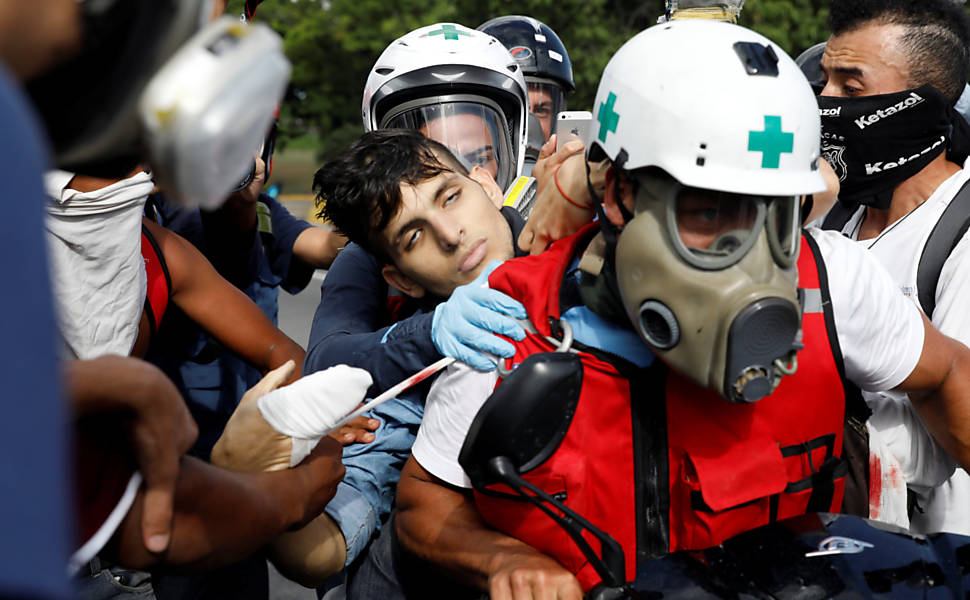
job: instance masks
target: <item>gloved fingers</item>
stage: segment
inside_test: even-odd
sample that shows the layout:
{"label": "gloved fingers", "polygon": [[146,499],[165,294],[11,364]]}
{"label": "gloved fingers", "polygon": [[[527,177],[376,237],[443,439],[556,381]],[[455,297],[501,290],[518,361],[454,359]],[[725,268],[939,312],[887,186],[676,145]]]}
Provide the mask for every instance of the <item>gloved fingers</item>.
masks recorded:
{"label": "gloved fingers", "polygon": [[459,359],[479,371],[490,371],[496,368],[495,362],[483,354],[470,349],[467,349]]}
{"label": "gloved fingers", "polygon": [[[471,338],[477,339],[482,333],[503,335],[518,341],[525,337],[525,330],[516,320],[494,314],[487,317],[477,315],[470,320],[471,328],[472,331],[466,334],[462,341],[467,341]],[[473,342],[471,345],[476,346]]]}
{"label": "gloved fingers", "polygon": [[490,274],[497,268],[501,265],[503,261],[493,260],[488,263],[483,271],[478,275],[474,281],[479,284],[487,285],[487,280]]}
{"label": "gloved fingers", "polygon": [[522,304],[505,294],[499,291],[487,288],[479,288],[470,291],[468,295],[468,299],[474,302],[475,305],[517,319],[523,319],[527,318],[527,312]]}
{"label": "gloved fingers", "polygon": [[[487,353],[502,357],[510,357],[514,356],[515,350],[514,346],[510,343],[496,336],[481,330],[476,330],[476,334],[460,340],[461,347],[464,354],[473,354],[478,355],[482,353]],[[470,364],[474,364],[463,357],[456,357]]]}
{"label": "gloved fingers", "polygon": [[[511,343],[494,334],[506,335],[515,339],[522,339],[525,334],[524,329],[514,320],[492,314],[490,319],[474,319],[467,322],[455,323],[450,331],[455,343],[463,347],[471,348],[473,352],[486,352],[505,357],[511,357],[514,353],[514,348]],[[461,357],[457,357],[465,362],[470,362]]]}
{"label": "gloved fingers", "polygon": [[490,334],[483,333],[465,344],[480,352],[485,352],[496,356],[509,358],[515,355],[515,347],[510,343],[502,339]]}

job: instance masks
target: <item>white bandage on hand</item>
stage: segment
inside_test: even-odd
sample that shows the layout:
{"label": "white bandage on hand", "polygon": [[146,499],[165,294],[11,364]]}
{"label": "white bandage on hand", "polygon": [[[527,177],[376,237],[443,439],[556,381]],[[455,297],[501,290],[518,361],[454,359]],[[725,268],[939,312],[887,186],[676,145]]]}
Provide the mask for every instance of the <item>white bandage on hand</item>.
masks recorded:
{"label": "white bandage on hand", "polygon": [[211,463],[232,470],[249,472],[278,470],[294,466],[305,458],[332,427],[359,405],[372,381],[369,373],[364,370],[341,365],[307,376],[283,388],[276,388],[290,377],[296,366],[291,360],[282,366],[272,371],[245,394],[212,451]]}
{"label": "white bandage on hand", "polygon": [[271,391],[258,399],[257,404],[259,411],[268,424],[280,433],[292,438],[292,447],[290,457],[290,466],[296,465],[308,455],[322,437],[326,434],[343,418],[360,404],[372,382],[371,375],[365,370],[344,365],[336,366],[308,375],[288,386]]}

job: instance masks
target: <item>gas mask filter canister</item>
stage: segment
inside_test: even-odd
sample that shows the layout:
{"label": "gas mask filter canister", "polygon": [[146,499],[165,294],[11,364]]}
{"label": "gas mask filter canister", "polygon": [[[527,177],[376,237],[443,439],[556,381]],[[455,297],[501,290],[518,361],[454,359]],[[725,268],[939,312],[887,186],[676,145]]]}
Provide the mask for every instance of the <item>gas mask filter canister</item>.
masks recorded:
{"label": "gas mask filter canister", "polygon": [[616,266],[619,291],[626,311],[642,338],[667,364],[702,387],[713,389],[732,402],[754,402],[773,392],[783,375],[795,372],[795,352],[799,349],[801,312],[796,293],[797,272],[794,265],[800,237],[797,198],[744,195],[686,187],[661,172],[639,174],[634,218],[624,227],[617,241]]}
{"label": "gas mask filter canister", "polygon": [[152,79],[141,97],[138,110],[145,129],[153,175],[161,188],[184,205],[212,209],[220,205],[252,166],[253,159],[274,119],[274,112],[285,90],[291,67],[283,54],[280,37],[264,24],[247,25],[231,17],[223,17],[209,25],[187,42]]}

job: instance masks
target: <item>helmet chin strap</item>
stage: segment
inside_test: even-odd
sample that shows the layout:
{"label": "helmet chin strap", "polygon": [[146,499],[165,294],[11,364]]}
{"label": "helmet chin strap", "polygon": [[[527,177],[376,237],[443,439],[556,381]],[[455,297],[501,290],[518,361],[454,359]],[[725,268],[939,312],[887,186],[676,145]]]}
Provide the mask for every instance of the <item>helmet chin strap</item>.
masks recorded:
{"label": "helmet chin strap", "polygon": [[[586,183],[588,191],[593,202],[601,230],[609,246],[614,248],[622,227],[612,223],[606,216],[602,199],[596,192],[590,180],[590,167],[588,162],[584,162],[586,174]],[[634,215],[625,205],[622,200],[619,174],[628,159],[628,154],[625,149],[621,148],[618,153],[616,159],[612,161],[615,175],[613,179],[614,198],[623,220],[624,225],[633,219]]]}

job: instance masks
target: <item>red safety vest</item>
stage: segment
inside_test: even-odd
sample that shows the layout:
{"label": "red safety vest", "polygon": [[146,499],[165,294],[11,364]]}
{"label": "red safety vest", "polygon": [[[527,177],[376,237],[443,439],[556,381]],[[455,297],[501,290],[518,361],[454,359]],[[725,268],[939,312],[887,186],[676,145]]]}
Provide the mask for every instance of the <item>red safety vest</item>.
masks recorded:
{"label": "red safety vest", "polygon": [[[657,361],[642,370],[618,357],[574,343],[584,368],[581,396],[567,433],[554,455],[523,477],[564,502],[619,542],[625,550],[627,578],[633,577],[637,560],[679,550],[710,548],[735,535],[779,519],[816,511],[838,512],[842,499],[846,466],[841,457],[845,401],[839,352],[834,332],[826,325],[824,267],[816,258],[815,242],[805,235],[798,266],[803,295],[808,299],[802,324],[804,349],[799,352],[797,373],[785,377],[772,395],[752,404],[732,404],[711,390],[699,387]],[[516,355],[506,363],[508,368],[532,354],[556,349],[544,336],[560,337],[560,286],[566,269],[580,247],[598,231],[595,223],[537,256],[507,262],[489,276],[489,286],[522,301],[537,332],[516,343]],[[599,577],[564,530],[526,501],[475,493],[476,506],[487,523],[555,558],[578,577],[585,590],[599,582]],[[600,548],[595,539],[587,535],[591,548]]]}
{"label": "red safety vest", "polygon": [[141,250],[147,277],[147,290],[145,302],[145,311],[148,315],[152,339],[157,332],[169,302],[171,291],[171,279],[162,253],[149,229],[142,225]]}

